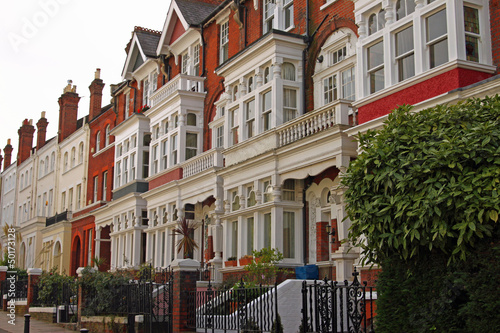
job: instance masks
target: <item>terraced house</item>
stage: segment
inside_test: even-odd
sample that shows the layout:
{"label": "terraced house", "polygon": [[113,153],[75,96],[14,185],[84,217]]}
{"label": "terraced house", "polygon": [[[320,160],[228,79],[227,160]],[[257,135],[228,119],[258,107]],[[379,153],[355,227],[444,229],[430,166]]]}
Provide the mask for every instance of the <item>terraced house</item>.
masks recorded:
{"label": "terraced house", "polygon": [[20,252],[22,266],[49,268],[53,266],[74,274],[78,267],[92,265],[92,258],[104,258],[102,269],[136,269],[145,262],[161,268],[186,255],[175,246],[181,236],[172,233],[182,219],[192,220],[197,227],[193,235],[199,247],[191,256],[214,269],[214,279],[219,280],[243,272],[243,266],[230,264],[228,259],[242,257],[264,247],[278,248],[284,255],[282,265],[290,268],[316,263],[322,275],[341,281],[349,278],[359,259],[359,250],[339,241],[346,238],[350,224],[344,213],[343,189],[339,185],[341,173],[358,154],[356,134],[381,126],[388,113],[400,104],[415,104],[416,110],[442,103],[454,103],[471,96],[479,97],[500,93],[498,71],[500,59],[498,1],[425,0],[371,1],[324,0],[318,1],[294,0],[173,0],[161,32],[136,26],[127,47],[121,82],[111,86],[112,104],[101,106],[104,84],[98,74],[90,86],[91,98],[89,115],[77,121],[72,112],[79,98],[70,84],[61,98],[60,137],[45,142],[43,116],[39,122],[37,147],[32,149],[33,127],[27,120],[21,128],[18,164],[10,165],[10,148],[6,147],[2,177],[2,222],[16,225],[24,237]]}

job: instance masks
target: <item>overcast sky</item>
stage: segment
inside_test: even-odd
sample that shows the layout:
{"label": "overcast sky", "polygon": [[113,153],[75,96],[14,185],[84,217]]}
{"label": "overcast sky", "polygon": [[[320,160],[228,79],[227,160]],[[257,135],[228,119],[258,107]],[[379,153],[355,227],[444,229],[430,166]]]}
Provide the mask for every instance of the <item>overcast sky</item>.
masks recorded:
{"label": "overcast sky", "polygon": [[[18,147],[18,131],[24,119],[33,119],[34,128],[43,110],[47,112],[48,126],[47,139],[56,135],[58,123],[58,99],[70,78],[77,87],[77,92],[81,97],[78,114],[79,118],[89,113],[89,92],[88,87],[93,79],[96,68],[101,68],[101,77],[106,85],[104,89],[103,106],[110,102],[109,85],[122,81],[121,74],[126,55],[124,49],[130,39],[134,26],[140,26],[156,30],[162,30],[171,0],[144,0],[138,1],[120,0],[23,0],[21,1],[3,1],[0,14],[0,146],[2,153],[9,137],[14,147],[12,162],[16,159]],[[36,132],[33,145],[36,145]]]}

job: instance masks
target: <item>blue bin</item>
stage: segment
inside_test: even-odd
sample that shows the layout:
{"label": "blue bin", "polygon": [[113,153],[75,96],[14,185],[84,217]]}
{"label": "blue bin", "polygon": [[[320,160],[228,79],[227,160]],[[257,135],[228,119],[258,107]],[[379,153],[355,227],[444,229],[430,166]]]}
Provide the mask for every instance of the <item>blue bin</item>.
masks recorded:
{"label": "blue bin", "polygon": [[319,277],[319,271],[317,265],[307,265],[303,266],[297,267],[295,269],[296,279],[307,279],[311,280],[318,279]]}

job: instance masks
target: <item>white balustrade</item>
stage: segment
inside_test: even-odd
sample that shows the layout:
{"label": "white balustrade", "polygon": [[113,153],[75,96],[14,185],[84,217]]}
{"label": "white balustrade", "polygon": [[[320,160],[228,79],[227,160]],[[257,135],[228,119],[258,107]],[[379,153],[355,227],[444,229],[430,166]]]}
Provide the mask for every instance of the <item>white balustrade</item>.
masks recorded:
{"label": "white balustrade", "polygon": [[198,77],[180,74],[175,77],[175,78],[168,82],[154,93],[151,98],[151,108],[159,104],[165,100],[178,91],[204,92],[204,77]]}

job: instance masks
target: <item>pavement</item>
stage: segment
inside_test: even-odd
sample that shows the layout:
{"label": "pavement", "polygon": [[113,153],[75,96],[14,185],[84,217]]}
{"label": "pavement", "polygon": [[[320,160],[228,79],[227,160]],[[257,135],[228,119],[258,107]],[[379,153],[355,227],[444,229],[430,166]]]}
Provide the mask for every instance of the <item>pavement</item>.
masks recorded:
{"label": "pavement", "polygon": [[[0,311],[0,333],[24,333],[25,317],[16,315],[15,325],[9,324],[10,319],[8,316],[8,312]],[[31,318],[30,321],[30,333],[66,333],[70,332],[75,333],[75,331],[65,329],[57,325],[58,324],[49,323]]]}

